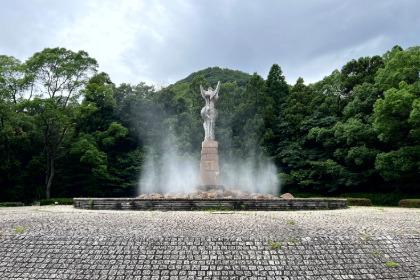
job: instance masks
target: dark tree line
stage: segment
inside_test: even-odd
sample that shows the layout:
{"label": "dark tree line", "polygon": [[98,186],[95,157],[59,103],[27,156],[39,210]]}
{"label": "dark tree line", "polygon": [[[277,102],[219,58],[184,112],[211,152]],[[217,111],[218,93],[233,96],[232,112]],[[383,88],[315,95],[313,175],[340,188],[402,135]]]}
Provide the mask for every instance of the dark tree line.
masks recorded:
{"label": "dark tree line", "polygon": [[175,142],[183,153],[198,155],[203,134],[199,111],[203,107],[198,85],[214,85],[219,79],[222,83],[218,106],[219,116],[216,131],[223,157],[239,159],[253,154],[269,156],[280,170],[279,175],[286,189],[337,193],[353,191],[368,191],[381,192],[396,190],[419,193],[420,175],[420,46],[404,50],[397,46],[381,56],[363,57],[349,62],[317,83],[306,85],[301,77],[293,85],[288,85],[280,67],[276,63],[272,66],[266,79],[255,73],[251,75],[239,71],[217,68],[210,68],[197,72],[174,84],[159,90],[142,83],[135,85],[126,84],[114,85],[107,73],[97,73],[97,62],[84,51],[75,52],[61,48],[45,49],[22,62],[10,56],[0,55],[0,201],[28,201],[53,196],[119,196],[134,195],[148,147],[170,132],[177,136]]}

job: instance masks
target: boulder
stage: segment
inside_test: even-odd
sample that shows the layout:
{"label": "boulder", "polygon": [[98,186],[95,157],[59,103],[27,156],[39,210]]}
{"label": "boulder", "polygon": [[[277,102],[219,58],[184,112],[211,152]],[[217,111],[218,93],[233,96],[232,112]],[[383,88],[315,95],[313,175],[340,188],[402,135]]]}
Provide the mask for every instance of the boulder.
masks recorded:
{"label": "boulder", "polygon": [[285,193],[281,195],[280,198],[285,199],[294,199],[294,196],[290,193]]}

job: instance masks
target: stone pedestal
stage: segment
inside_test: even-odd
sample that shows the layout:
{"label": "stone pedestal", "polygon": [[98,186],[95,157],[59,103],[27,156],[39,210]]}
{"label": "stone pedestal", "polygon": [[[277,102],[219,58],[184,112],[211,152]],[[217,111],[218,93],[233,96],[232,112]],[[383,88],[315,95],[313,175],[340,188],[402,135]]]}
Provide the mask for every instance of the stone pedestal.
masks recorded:
{"label": "stone pedestal", "polygon": [[213,140],[206,140],[202,142],[201,160],[200,164],[200,168],[201,188],[206,189],[210,189],[219,186],[219,167],[218,146],[218,142]]}

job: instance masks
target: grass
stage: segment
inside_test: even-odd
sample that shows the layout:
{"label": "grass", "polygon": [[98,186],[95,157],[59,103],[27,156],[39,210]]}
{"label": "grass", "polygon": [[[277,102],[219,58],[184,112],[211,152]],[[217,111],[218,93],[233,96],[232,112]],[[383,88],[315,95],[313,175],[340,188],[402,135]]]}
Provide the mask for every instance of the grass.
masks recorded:
{"label": "grass", "polygon": [[26,230],[25,228],[21,226],[18,226],[14,229],[15,233],[19,234],[23,234]]}
{"label": "grass", "polygon": [[289,225],[296,225],[296,221],[292,220],[288,220],[287,223]]}
{"label": "grass", "polygon": [[386,267],[391,268],[395,268],[400,266],[401,265],[397,262],[392,261],[388,261],[385,263]]}
{"label": "grass", "polygon": [[279,242],[277,242],[269,240],[268,242],[268,246],[269,245],[271,250],[277,250],[281,249],[281,243]]}

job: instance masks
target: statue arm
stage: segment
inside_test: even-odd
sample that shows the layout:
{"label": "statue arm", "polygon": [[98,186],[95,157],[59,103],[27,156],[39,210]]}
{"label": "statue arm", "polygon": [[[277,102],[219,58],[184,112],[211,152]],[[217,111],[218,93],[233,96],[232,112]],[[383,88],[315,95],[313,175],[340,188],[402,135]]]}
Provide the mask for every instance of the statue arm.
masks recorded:
{"label": "statue arm", "polygon": [[219,96],[218,94],[220,89],[220,81],[218,81],[217,85],[212,97],[214,97],[215,100],[217,100]]}

